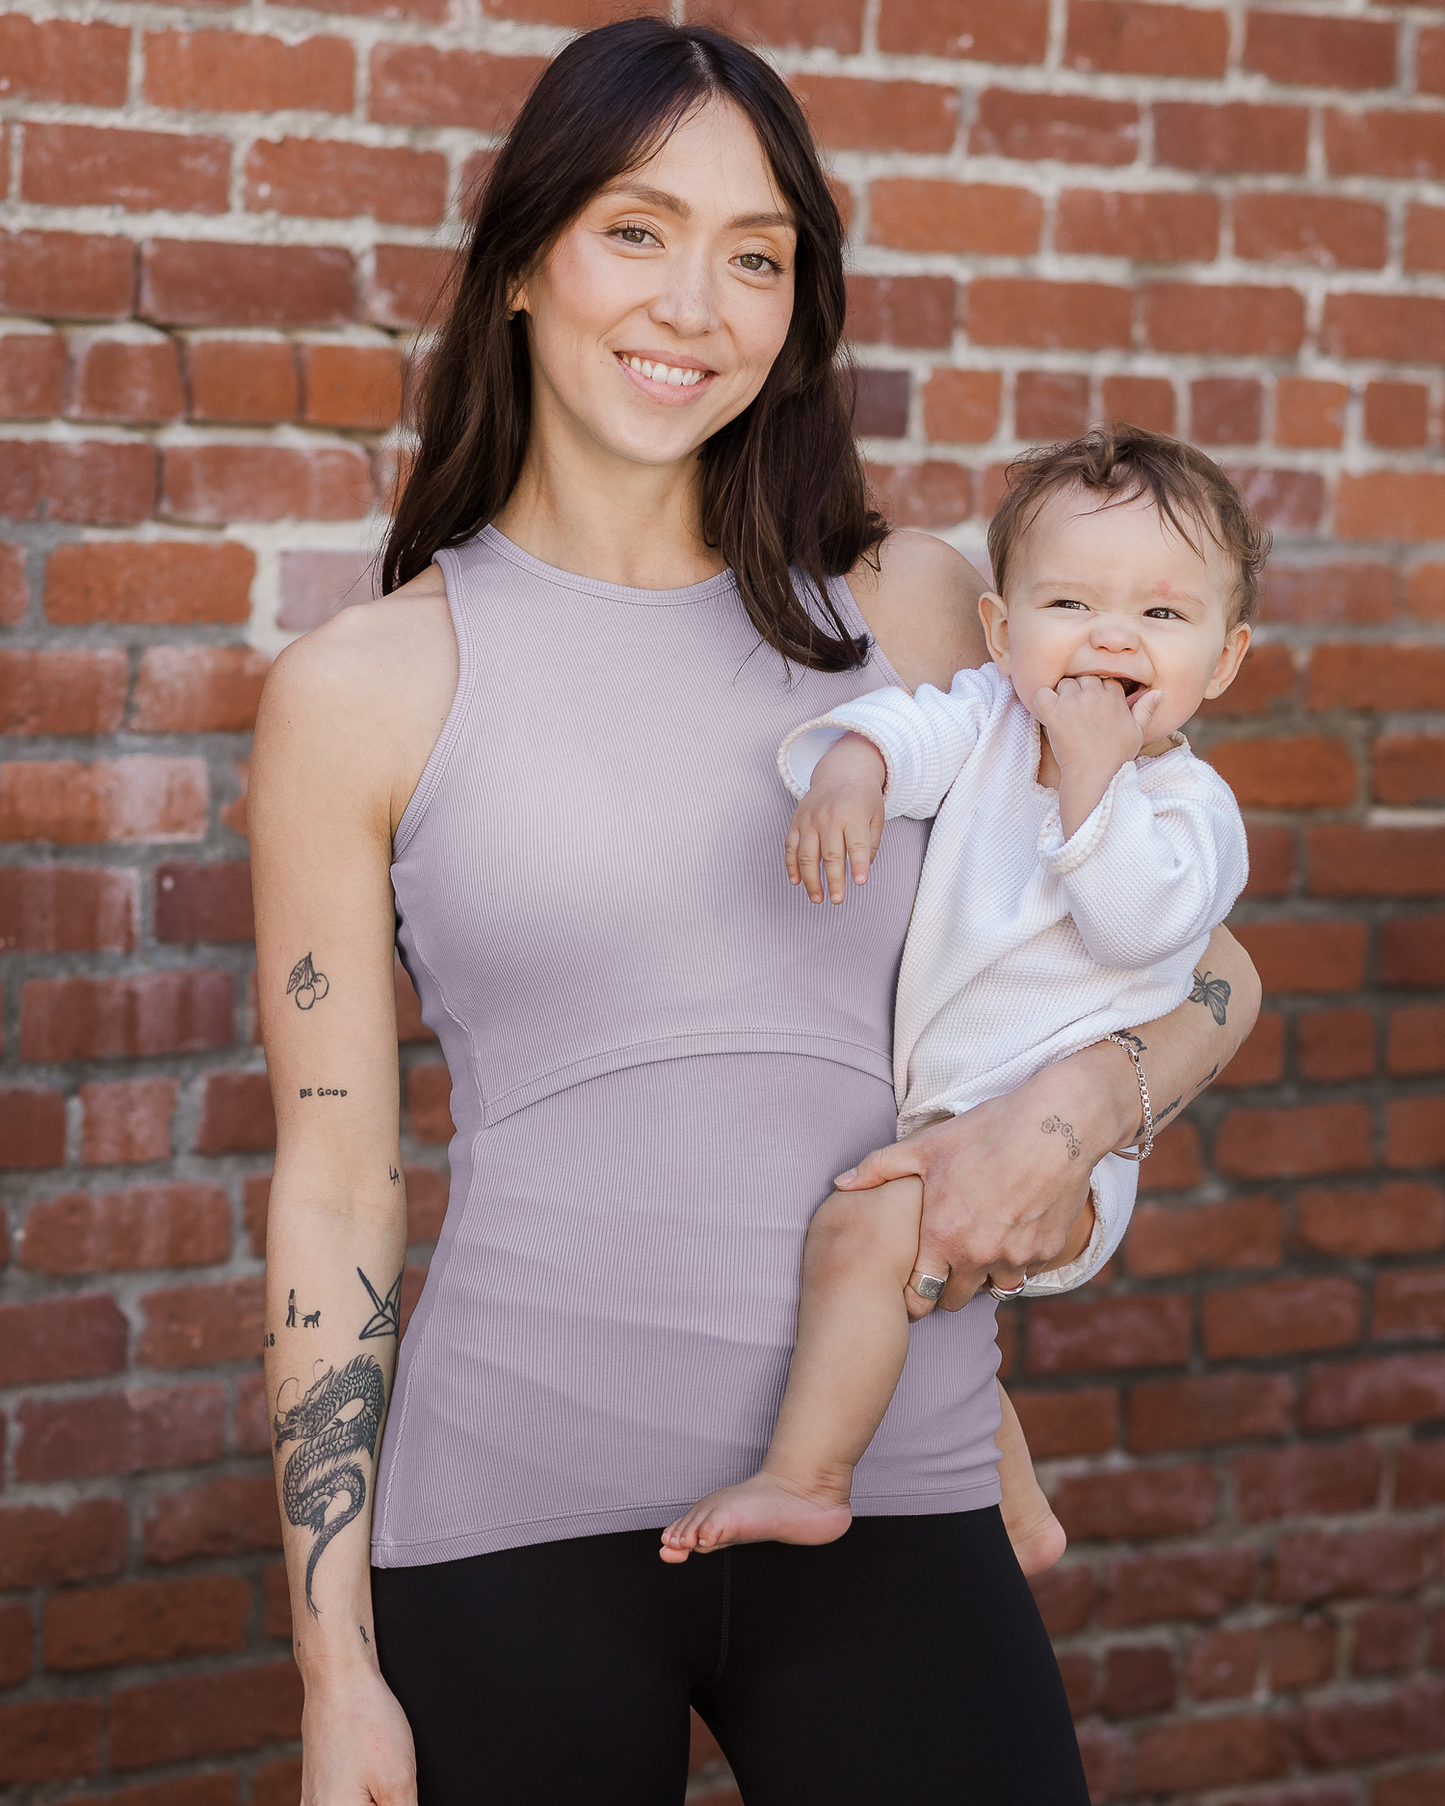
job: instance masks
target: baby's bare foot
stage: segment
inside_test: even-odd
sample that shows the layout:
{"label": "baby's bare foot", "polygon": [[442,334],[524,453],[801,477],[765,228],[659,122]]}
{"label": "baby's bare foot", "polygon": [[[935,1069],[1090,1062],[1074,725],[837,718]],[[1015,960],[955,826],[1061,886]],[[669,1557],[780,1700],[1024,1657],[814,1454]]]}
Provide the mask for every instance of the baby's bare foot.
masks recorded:
{"label": "baby's bare foot", "polygon": [[828,1543],[844,1535],[851,1522],[851,1511],[846,1501],[840,1503],[835,1495],[804,1492],[764,1471],[745,1482],[710,1493],[662,1532],[661,1558],[670,1562],[684,1562],[692,1552],[705,1553],[734,1544],[767,1540],[807,1545]]}
{"label": "baby's bare foot", "polygon": [[1026,1576],[1044,1571],[1056,1564],[1064,1553],[1067,1543],[1066,1533],[1040,1490],[1037,1507],[1017,1517],[1005,1513],[1005,1526],[1021,1569]]}

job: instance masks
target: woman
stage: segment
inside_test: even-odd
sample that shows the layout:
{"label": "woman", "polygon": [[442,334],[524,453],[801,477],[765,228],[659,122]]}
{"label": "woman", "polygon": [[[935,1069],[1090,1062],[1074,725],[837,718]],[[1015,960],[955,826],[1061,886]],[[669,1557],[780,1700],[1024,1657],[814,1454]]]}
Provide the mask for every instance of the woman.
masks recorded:
{"label": "woman", "polygon": [[[982,658],[975,573],[940,541],[887,532],[866,507],[835,357],[842,326],[841,226],[796,105],[765,63],[718,33],[635,19],[578,38],[541,78],[490,175],[448,322],[430,359],[417,459],[386,550],[387,601],[346,613],[281,656],[267,687],[251,773],[260,999],[280,1133],[269,1230],[267,1361],[304,1705],[305,1801],[674,1803],[685,1791],[689,1701],[713,1725],[752,1806],[886,1800],[918,1776],[951,1798],[1064,1805],[1087,1798],[1056,1664],[996,1513],[993,1283],[1005,1289],[1062,1247],[1094,1158],[1138,1131],[1133,1068],[1109,1046],[1061,1062],[1017,1093],[892,1147],[891,992],[926,837],[918,824],[894,824],[867,888],[816,912],[783,879],[780,845],[789,809],[772,757],[786,728],[882,681],[939,682]],[[757,1464],[787,1372],[802,1234],[835,1173],[857,1161],[862,1184],[908,1169],[925,1178],[924,1248],[952,1274],[942,1313],[917,1326],[898,1395],[856,1476],[854,1529],[826,1550],[759,1544],[675,1569],[658,1562],[657,1532],[687,1501]],[[391,962],[394,934],[454,1076],[451,1207],[390,1393],[404,1246]],[[1253,1015],[1252,973],[1222,930],[1210,958],[1235,995],[1225,1026],[1190,1005],[1147,1031],[1155,1095],[1190,1096],[1233,1051]],[[659,795],[686,796],[695,826],[683,845],[658,843]],[[1066,1120],[1089,1159],[1070,1162],[1039,1121]]]}

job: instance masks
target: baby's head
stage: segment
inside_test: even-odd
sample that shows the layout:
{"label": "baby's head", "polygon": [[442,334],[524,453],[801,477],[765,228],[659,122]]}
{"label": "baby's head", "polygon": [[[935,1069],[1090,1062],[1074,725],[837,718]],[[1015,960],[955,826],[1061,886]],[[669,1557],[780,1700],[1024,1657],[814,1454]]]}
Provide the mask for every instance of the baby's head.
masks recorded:
{"label": "baby's head", "polygon": [[1186,444],[1135,426],[1099,427],[1074,440],[1027,453],[1009,466],[1007,491],[987,534],[996,588],[979,605],[992,657],[1027,706],[1040,688],[1054,689],[1062,678],[1090,674],[1117,679],[1128,697],[1152,689],[1163,693],[1149,730],[1151,742],[1163,741],[1233,681],[1248,645],[1270,539],[1238,489],[1213,461]]}

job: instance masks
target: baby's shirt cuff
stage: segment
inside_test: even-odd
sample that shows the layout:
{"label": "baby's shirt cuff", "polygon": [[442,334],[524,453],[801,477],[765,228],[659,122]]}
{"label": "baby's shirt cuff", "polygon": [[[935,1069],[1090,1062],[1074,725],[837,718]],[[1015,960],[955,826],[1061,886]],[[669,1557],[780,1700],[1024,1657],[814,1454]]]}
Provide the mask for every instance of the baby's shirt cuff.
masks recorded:
{"label": "baby's shirt cuff", "polygon": [[894,767],[887,748],[876,736],[865,728],[831,714],[804,724],[790,733],[780,747],[777,761],[780,774],[791,794],[799,801],[808,793],[817,764],[840,739],[851,733],[867,740],[877,749],[885,764],[886,776],[884,791],[885,802],[894,785]]}
{"label": "baby's shirt cuff", "polygon": [[1126,775],[1137,784],[1136,767],[1130,763],[1120,768],[1092,812],[1066,841],[1063,834],[1060,807],[1057,800],[1052,804],[1039,829],[1036,848],[1040,863],[1052,874],[1063,878],[1076,870],[1102,845],[1114,813],[1117,792]]}

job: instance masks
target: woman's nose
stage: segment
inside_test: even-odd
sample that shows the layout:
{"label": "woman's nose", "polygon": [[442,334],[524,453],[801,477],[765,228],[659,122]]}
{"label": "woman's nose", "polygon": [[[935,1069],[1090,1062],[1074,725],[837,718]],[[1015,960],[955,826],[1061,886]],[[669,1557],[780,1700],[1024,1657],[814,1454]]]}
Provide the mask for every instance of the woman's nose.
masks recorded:
{"label": "woman's nose", "polygon": [[705,259],[682,258],[671,264],[669,270],[670,279],[650,308],[651,317],[659,324],[665,324],[684,337],[701,336],[717,326],[716,300],[713,280]]}

